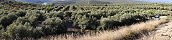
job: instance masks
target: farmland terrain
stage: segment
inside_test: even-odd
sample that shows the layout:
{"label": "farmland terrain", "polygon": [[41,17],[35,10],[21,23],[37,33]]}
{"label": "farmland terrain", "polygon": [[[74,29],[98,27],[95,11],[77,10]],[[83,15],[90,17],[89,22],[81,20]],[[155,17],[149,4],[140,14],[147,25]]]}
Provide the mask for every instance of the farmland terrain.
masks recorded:
{"label": "farmland terrain", "polygon": [[[172,4],[151,3],[126,3],[128,4],[118,3],[112,2],[100,1],[93,0],[91,1],[80,1],[79,3],[75,3],[71,5],[70,3],[68,4],[64,4],[56,5],[56,3],[48,4],[44,3],[44,5],[28,3],[24,2],[10,1],[5,0],[7,1],[1,1],[0,4],[0,39],[8,40],[13,39],[19,40],[38,39],[43,39],[52,40],[50,39],[59,40],[128,40],[133,40],[145,38],[143,37],[141,36],[143,35],[147,35],[144,37],[147,39],[151,38],[151,36],[149,38],[149,35],[154,35],[152,37],[157,37],[157,36],[153,34],[158,34],[156,29],[163,30],[164,32],[164,29],[168,30],[169,28],[165,26],[162,25],[166,23],[170,26],[167,22],[172,23],[168,21],[172,20],[171,19],[172,13]],[[159,26],[163,27],[163,28],[159,28]],[[149,34],[147,33],[151,32],[151,34]],[[65,1],[64,1],[62,2],[67,2]],[[127,1],[125,2],[130,2],[128,1]]]}

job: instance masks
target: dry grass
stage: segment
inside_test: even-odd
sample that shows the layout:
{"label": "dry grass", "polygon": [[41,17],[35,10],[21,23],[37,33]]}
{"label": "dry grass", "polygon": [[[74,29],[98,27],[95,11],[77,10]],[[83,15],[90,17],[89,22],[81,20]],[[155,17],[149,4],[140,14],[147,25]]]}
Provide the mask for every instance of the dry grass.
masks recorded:
{"label": "dry grass", "polygon": [[167,22],[169,23],[163,24],[166,26],[161,26],[158,28],[156,28],[158,29],[152,32],[150,32],[152,33],[146,36],[145,35],[141,38],[137,40],[172,40],[171,35],[172,37],[172,31],[171,33],[172,28],[171,30],[172,26],[172,24],[171,26],[172,22]]}
{"label": "dry grass", "polygon": [[168,20],[152,20],[150,21],[144,22],[136,24],[129,26],[127,26],[115,31],[104,31],[99,33],[95,35],[90,35],[90,34],[82,36],[71,36],[73,35],[59,36],[53,37],[43,38],[41,39],[55,40],[127,40],[125,39],[133,35],[144,32],[145,31],[151,31],[157,27],[159,25],[166,22]]}

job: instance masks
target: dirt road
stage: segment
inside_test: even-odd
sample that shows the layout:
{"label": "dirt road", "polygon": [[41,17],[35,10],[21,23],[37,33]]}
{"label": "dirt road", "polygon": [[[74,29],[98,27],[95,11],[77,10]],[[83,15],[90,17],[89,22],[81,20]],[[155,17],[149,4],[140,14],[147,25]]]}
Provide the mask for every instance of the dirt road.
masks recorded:
{"label": "dirt road", "polygon": [[138,40],[172,40],[172,21],[168,22],[168,23],[158,26],[155,31],[151,32],[150,32],[149,36],[145,36],[142,38]]}

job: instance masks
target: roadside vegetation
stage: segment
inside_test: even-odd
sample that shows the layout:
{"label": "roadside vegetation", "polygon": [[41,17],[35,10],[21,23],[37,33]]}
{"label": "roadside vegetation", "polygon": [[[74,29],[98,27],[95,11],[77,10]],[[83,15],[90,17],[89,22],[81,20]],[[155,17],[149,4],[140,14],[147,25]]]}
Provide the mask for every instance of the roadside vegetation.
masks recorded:
{"label": "roadside vegetation", "polygon": [[168,20],[163,20],[165,19],[161,20],[152,20],[145,22],[143,22],[131,25],[132,26],[126,26],[122,27],[118,30],[113,31],[115,30],[107,31],[102,31],[98,33],[95,34],[89,33],[85,35],[80,36],[76,35],[78,36],[71,35],[57,36],[52,36],[44,38],[41,39],[50,40],[133,40],[138,38],[142,35],[140,34],[145,34],[151,31],[155,30],[156,27],[161,24],[168,22]]}

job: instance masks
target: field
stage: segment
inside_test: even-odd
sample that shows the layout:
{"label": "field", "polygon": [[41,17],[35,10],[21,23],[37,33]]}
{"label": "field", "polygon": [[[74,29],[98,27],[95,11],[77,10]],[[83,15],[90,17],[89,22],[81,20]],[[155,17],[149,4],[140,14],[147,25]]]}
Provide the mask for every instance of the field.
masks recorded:
{"label": "field", "polygon": [[[152,16],[153,17],[157,15],[162,16],[168,16],[168,18],[166,19],[170,19],[170,15],[172,15],[172,5],[170,4],[160,4],[156,3],[142,4],[98,4],[91,5],[91,4],[84,6],[86,5],[53,5],[55,4],[47,5],[39,5],[27,3],[17,2],[1,2],[0,5],[0,38],[3,39],[43,39],[66,40],[124,40],[131,39],[130,36],[132,36],[136,34],[144,33],[146,33],[141,31],[151,31],[156,28],[155,27],[168,21],[168,20],[162,18],[163,19],[157,20],[153,20]],[[52,37],[55,35],[56,35],[56,37]],[[65,36],[66,34],[67,36],[67,37]],[[150,20],[152,21],[147,21]],[[112,35],[114,36],[109,36]],[[72,39],[75,38],[77,39]],[[98,39],[101,38],[103,39]]]}

